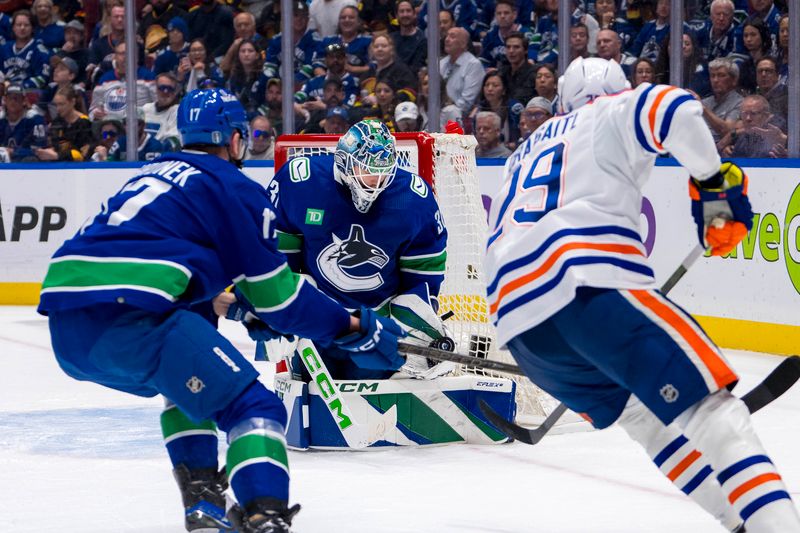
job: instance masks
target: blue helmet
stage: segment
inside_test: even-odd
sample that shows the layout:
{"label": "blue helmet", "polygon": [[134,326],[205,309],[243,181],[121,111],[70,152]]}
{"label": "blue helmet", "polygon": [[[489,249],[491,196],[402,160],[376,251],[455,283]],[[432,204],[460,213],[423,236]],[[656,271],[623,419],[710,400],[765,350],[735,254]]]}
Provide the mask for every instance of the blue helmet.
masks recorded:
{"label": "blue helmet", "polygon": [[395,141],[386,125],[378,120],[362,120],[350,128],[338,141],[335,154],[334,174],[337,180],[347,185],[350,189],[355,207],[362,213],[366,213],[379,194],[391,184],[396,173],[397,163]]}
{"label": "blue helmet", "polygon": [[236,97],[224,89],[214,88],[212,89],[198,89],[191,92],[182,99],[177,112],[177,125],[183,146],[195,144],[201,144],[221,146],[228,146],[233,131],[239,131],[244,142],[248,140],[249,125],[244,108]]}

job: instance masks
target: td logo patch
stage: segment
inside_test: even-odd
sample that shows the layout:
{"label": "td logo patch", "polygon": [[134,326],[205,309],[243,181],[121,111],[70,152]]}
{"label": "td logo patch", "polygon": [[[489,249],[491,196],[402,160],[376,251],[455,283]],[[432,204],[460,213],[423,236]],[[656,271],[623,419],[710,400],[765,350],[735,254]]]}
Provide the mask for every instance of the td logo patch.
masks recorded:
{"label": "td logo patch", "polygon": [[308,208],[306,214],[305,220],[305,224],[310,225],[322,225],[324,214],[324,210]]}

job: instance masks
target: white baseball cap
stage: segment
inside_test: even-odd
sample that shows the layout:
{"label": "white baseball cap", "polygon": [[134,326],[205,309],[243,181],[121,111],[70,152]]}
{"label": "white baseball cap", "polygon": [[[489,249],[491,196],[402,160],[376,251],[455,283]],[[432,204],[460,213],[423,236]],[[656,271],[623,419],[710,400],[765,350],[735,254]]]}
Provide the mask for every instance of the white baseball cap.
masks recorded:
{"label": "white baseball cap", "polygon": [[395,113],[395,120],[398,121],[406,119],[411,119],[415,120],[419,118],[419,113],[418,108],[416,104],[412,102],[402,102],[396,106]]}

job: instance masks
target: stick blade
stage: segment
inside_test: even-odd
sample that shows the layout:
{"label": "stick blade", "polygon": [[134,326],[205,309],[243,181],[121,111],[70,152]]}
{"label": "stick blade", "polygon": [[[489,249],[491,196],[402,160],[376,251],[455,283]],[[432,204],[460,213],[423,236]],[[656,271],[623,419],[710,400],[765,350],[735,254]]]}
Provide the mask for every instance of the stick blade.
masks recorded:
{"label": "stick blade", "polygon": [[759,410],[779,397],[794,385],[800,378],[800,356],[793,355],[784,359],[767,377],[764,381],[742,397],[750,412],[753,413]]}
{"label": "stick blade", "polygon": [[531,430],[516,425],[502,417],[500,414],[493,410],[491,406],[482,399],[479,399],[479,405],[480,409],[486,418],[499,430],[509,438],[531,445],[535,444],[544,436],[535,434],[535,430]]}

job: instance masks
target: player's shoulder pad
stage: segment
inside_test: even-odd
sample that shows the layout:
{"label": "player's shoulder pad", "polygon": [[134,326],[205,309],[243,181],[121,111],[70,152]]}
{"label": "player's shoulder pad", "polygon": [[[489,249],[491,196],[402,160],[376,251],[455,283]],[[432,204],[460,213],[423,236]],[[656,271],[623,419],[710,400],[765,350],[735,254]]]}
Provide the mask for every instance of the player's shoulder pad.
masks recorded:
{"label": "player's shoulder pad", "polygon": [[319,187],[325,186],[325,184],[334,182],[334,159],[332,155],[320,155],[316,156],[305,156],[295,157],[287,161],[276,173],[274,179],[279,182],[281,186],[300,187],[314,186]]}
{"label": "player's shoulder pad", "polygon": [[410,195],[410,197],[418,197],[424,199],[429,197],[433,197],[433,193],[430,187],[422,177],[416,174],[400,168],[396,170],[395,181],[393,185],[394,190],[403,195]]}

